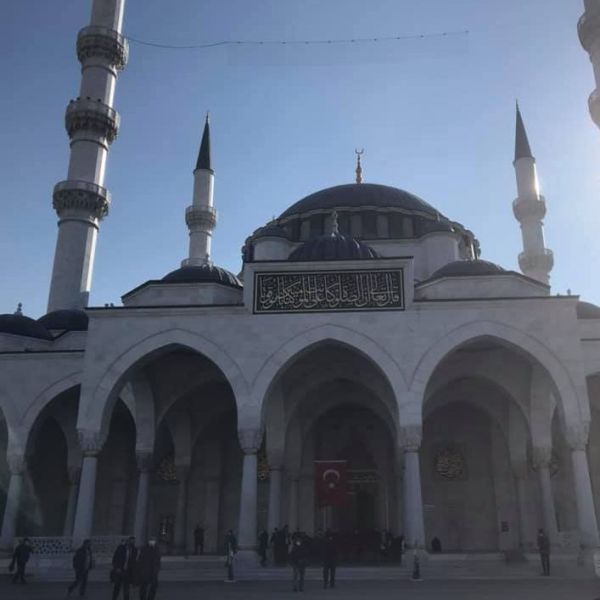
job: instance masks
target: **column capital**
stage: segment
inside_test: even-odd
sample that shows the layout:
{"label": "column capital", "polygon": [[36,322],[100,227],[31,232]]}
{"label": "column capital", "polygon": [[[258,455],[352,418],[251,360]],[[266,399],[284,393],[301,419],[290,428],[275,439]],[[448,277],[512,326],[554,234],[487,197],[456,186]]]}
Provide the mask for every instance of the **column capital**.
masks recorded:
{"label": "column capital", "polygon": [[84,457],[97,457],[101,450],[104,442],[104,438],[99,431],[78,429],[78,438]]}
{"label": "column capital", "polygon": [[582,422],[566,425],[565,438],[570,449],[574,451],[582,451],[586,449],[589,437],[589,422]]}
{"label": "column capital", "polygon": [[11,475],[21,475],[24,473],[26,466],[26,460],[24,454],[11,453],[7,453],[6,458]]}
{"label": "column capital", "polygon": [[412,425],[404,425],[400,427],[399,434],[399,445],[404,452],[415,452],[419,450],[422,439],[422,424],[414,424]]}
{"label": "column capital", "polygon": [[532,449],[532,464],[534,469],[547,468],[549,467],[552,461],[552,448],[549,446],[534,446]]}
{"label": "column capital", "polygon": [[150,451],[141,451],[137,450],[136,453],[136,460],[138,471],[143,472],[148,472],[152,469],[153,465],[153,453]]}
{"label": "column capital", "polygon": [[241,448],[244,454],[257,454],[262,442],[263,434],[262,429],[252,428],[247,428],[243,429],[238,429],[238,437]]}

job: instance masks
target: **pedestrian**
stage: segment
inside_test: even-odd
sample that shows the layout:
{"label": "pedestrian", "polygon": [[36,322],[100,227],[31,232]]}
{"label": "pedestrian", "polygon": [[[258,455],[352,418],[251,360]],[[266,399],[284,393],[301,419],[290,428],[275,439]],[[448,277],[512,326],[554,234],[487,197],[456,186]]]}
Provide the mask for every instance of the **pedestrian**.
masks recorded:
{"label": "pedestrian", "polygon": [[194,530],[194,542],[195,554],[200,554],[201,556],[204,552],[204,536],[205,532],[203,527],[198,524]]}
{"label": "pedestrian", "polygon": [[267,563],[267,552],[269,541],[269,537],[267,531],[263,530],[260,534],[258,538],[258,553],[260,557],[260,563],[262,567],[265,567]]}
{"label": "pedestrian", "polygon": [[335,586],[335,579],[338,556],[336,540],[331,530],[327,530],[322,547],[323,573],[323,586],[326,590],[327,587],[334,588]]}
{"label": "pedestrian", "polygon": [[542,575],[546,576],[550,576],[550,541],[544,530],[540,528],[538,531],[537,540],[537,544],[542,566]]}
{"label": "pedestrian", "polygon": [[140,588],[139,593],[140,600],[155,600],[158,583],[158,579],[161,563],[161,555],[155,539],[151,538],[145,546],[140,549],[137,561],[137,569]]}
{"label": "pedestrian", "polygon": [[32,552],[32,549],[28,538],[24,538],[16,547],[14,551],[9,569],[11,571],[17,568],[12,578],[12,583],[17,583],[18,581],[22,584],[26,584],[25,575],[25,568]]}
{"label": "pedestrian", "polygon": [[432,553],[440,553],[442,552],[442,548],[441,541],[436,535],[432,540],[431,543],[431,547]]}
{"label": "pedestrian", "polygon": [[76,588],[79,588],[79,596],[84,598],[88,580],[89,571],[93,568],[94,564],[91,547],[91,543],[89,539],[85,539],[80,547],[78,548],[73,557],[72,565],[75,572],[75,580],[67,587],[67,597],[69,597]]}
{"label": "pedestrian", "polygon": [[294,536],[294,537],[289,554],[289,561],[293,569],[293,591],[304,591],[304,584],[305,572],[309,556],[309,549],[307,541],[304,536],[302,534]]}
{"label": "pedestrian", "polygon": [[131,536],[117,547],[113,555],[112,564],[111,580],[114,584],[113,591],[112,600],[117,600],[117,599],[122,588],[123,594],[123,600],[129,600],[129,594],[130,586],[133,584],[134,572],[138,555],[138,551],[135,545],[135,538]]}
{"label": "pedestrian", "polygon": [[235,582],[234,573],[234,563],[235,555],[238,549],[237,545],[237,541],[235,536],[230,528],[227,534],[225,540],[225,565],[227,569],[227,577],[226,582],[231,583]]}

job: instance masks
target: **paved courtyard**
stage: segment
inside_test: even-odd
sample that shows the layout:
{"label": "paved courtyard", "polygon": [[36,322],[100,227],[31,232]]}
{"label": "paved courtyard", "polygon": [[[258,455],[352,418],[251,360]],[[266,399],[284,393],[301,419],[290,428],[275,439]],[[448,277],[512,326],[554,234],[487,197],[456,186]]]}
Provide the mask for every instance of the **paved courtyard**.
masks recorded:
{"label": "paved courtyard", "polygon": [[[600,600],[600,581],[569,581],[551,578],[546,580],[495,581],[426,581],[415,583],[404,581],[371,582],[367,581],[341,581],[335,590],[322,590],[316,581],[309,581],[302,598],[337,600],[347,599],[392,600],[407,599],[426,600]],[[159,588],[158,600],[239,600],[296,598],[300,594],[294,594],[285,581],[268,582],[239,582],[234,584],[216,583],[166,583]],[[0,599],[5,600],[30,600],[61,599],[65,597],[65,584],[34,583],[23,586],[10,585],[4,577],[0,584]],[[92,583],[88,591],[87,600],[102,600],[110,598],[110,584]],[[130,599],[137,600],[137,589]]]}

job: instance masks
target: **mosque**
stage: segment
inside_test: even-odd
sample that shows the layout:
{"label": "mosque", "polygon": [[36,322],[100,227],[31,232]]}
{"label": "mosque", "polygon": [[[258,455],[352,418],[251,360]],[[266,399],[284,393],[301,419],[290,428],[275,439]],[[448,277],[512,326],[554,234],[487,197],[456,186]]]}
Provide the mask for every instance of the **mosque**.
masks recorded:
{"label": "mosque", "polygon": [[[245,239],[239,275],[213,264],[210,244],[217,221],[210,125],[206,120],[193,177],[192,200],[184,215],[189,232],[189,255],[170,272],[124,290],[121,306],[88,306],[96,241],[112,200],[105,184],[107,153],[119,130],[119,114],[112,108],[117,77],[128,61],[128,44],[121,31],[125,0],[93,0],[91,22],[77,36],[77,55],[83,67],[80,94],[67,105],[65,120],[71,151],[67,177],[53,188],[53,206],[58,216],[58,232],[47,313],[36,321],[18,312],[0,316],[0,546],[12,547],[16,535],[33,536],[40,552],[51,552],[89,537],[101,540],[134,533],[139,541],[155,535],[173,555],[191,551],[195,524],[204,526],[206,552],[217,552],[229,527],[235,529],[242,551],[254,549],[258,531],[284,525],[312,533],[320,528],[382,530],[403,534],[408,547],[427,548],[435,535],[449,552],[526,551],[535,548],[537,528],[546,529],[556,551],[571,552],[599,547],[600,481],[600,307],[550,290],[553,254],[546,246],[542,229],[547,205],[539,189],[534,158],[521,114],[517,108],[514,164],[517,194],[511,208],[523,234],[518,273],[482,259],[476,234],[415,195],[388,185],[363,182],[359,154],[355,182],[322,189],[293,204]],[[578,31],[600,81],[600,1],[588,0]],[[330,465],[328,485],[340,485],[341,501],[324,505],[318,499],[320,461]],[[600,100],[595,91],[590,98],[591,117],[600,125]]]}

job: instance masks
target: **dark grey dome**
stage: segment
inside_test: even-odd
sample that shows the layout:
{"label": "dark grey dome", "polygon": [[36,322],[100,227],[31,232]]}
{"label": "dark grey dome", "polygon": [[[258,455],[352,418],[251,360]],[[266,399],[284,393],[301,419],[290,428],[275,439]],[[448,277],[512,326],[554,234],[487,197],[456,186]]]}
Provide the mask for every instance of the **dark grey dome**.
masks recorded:
{"label": "dark grey dome", "polygon": [[502,274],[506,272],[502,267],[491,262],[483,260],[458,260],[445,265],[433,273],[430,279],[445,277],[468,276],[476,276],[495,275]]}
{"label": "dark grey dome", "polygon": [[89,319],[87,314],[83,310],[69,309],[64,309],[51,312],[38,319],[38,323],[42,324],[47,330],[87,331]]}
{"label": "dark grey dome", "polygon": [[353,238],[342,235],[338,233],[326,234],[312,240],[305,242],[291,253],[288,260],[297,262],[304,261],[350,260],[378,258],[378,254],[369,246]]}
{"label": "dark grey dome", "polygon": [[275,223],[271,223],[259,229],[253,236],[255,239],[263,237],[279,237],[289,239],[288,233],[281,227]]}
{"label": "dark grey dome", "polygon": [[419,213],[435,217],[439,214],[437,210],[420,198],[404,190],[385,185],[364,183],[359,184],[355,183],[335,186],[321,190],[306,197],[294,204],[281,214],[280,219],[320,209],[326,210],[339,209],[345,207],[374,207],[398,209],[410,212]]}
{"label": "dark grey dome", "polygon": [[0,334],[3,333],[29,337],[48,340],[52,339],[50,332],[40,323],[33,319],[19,314],[0,314]]}
{"label": "dark grey dome", "polygon": [[577,319],[600,319],[600,307],[592,303],[581,301],[579,301],[576,306]]}
{"label": "dark grey dome", "polygon": [[205,283],[212,282],[241,288],[242,284],[238,278],[230,272],[222,268],[212,265],[203,265],[199,266],[185,266],[171,272],[161,279],[166,283]]}

